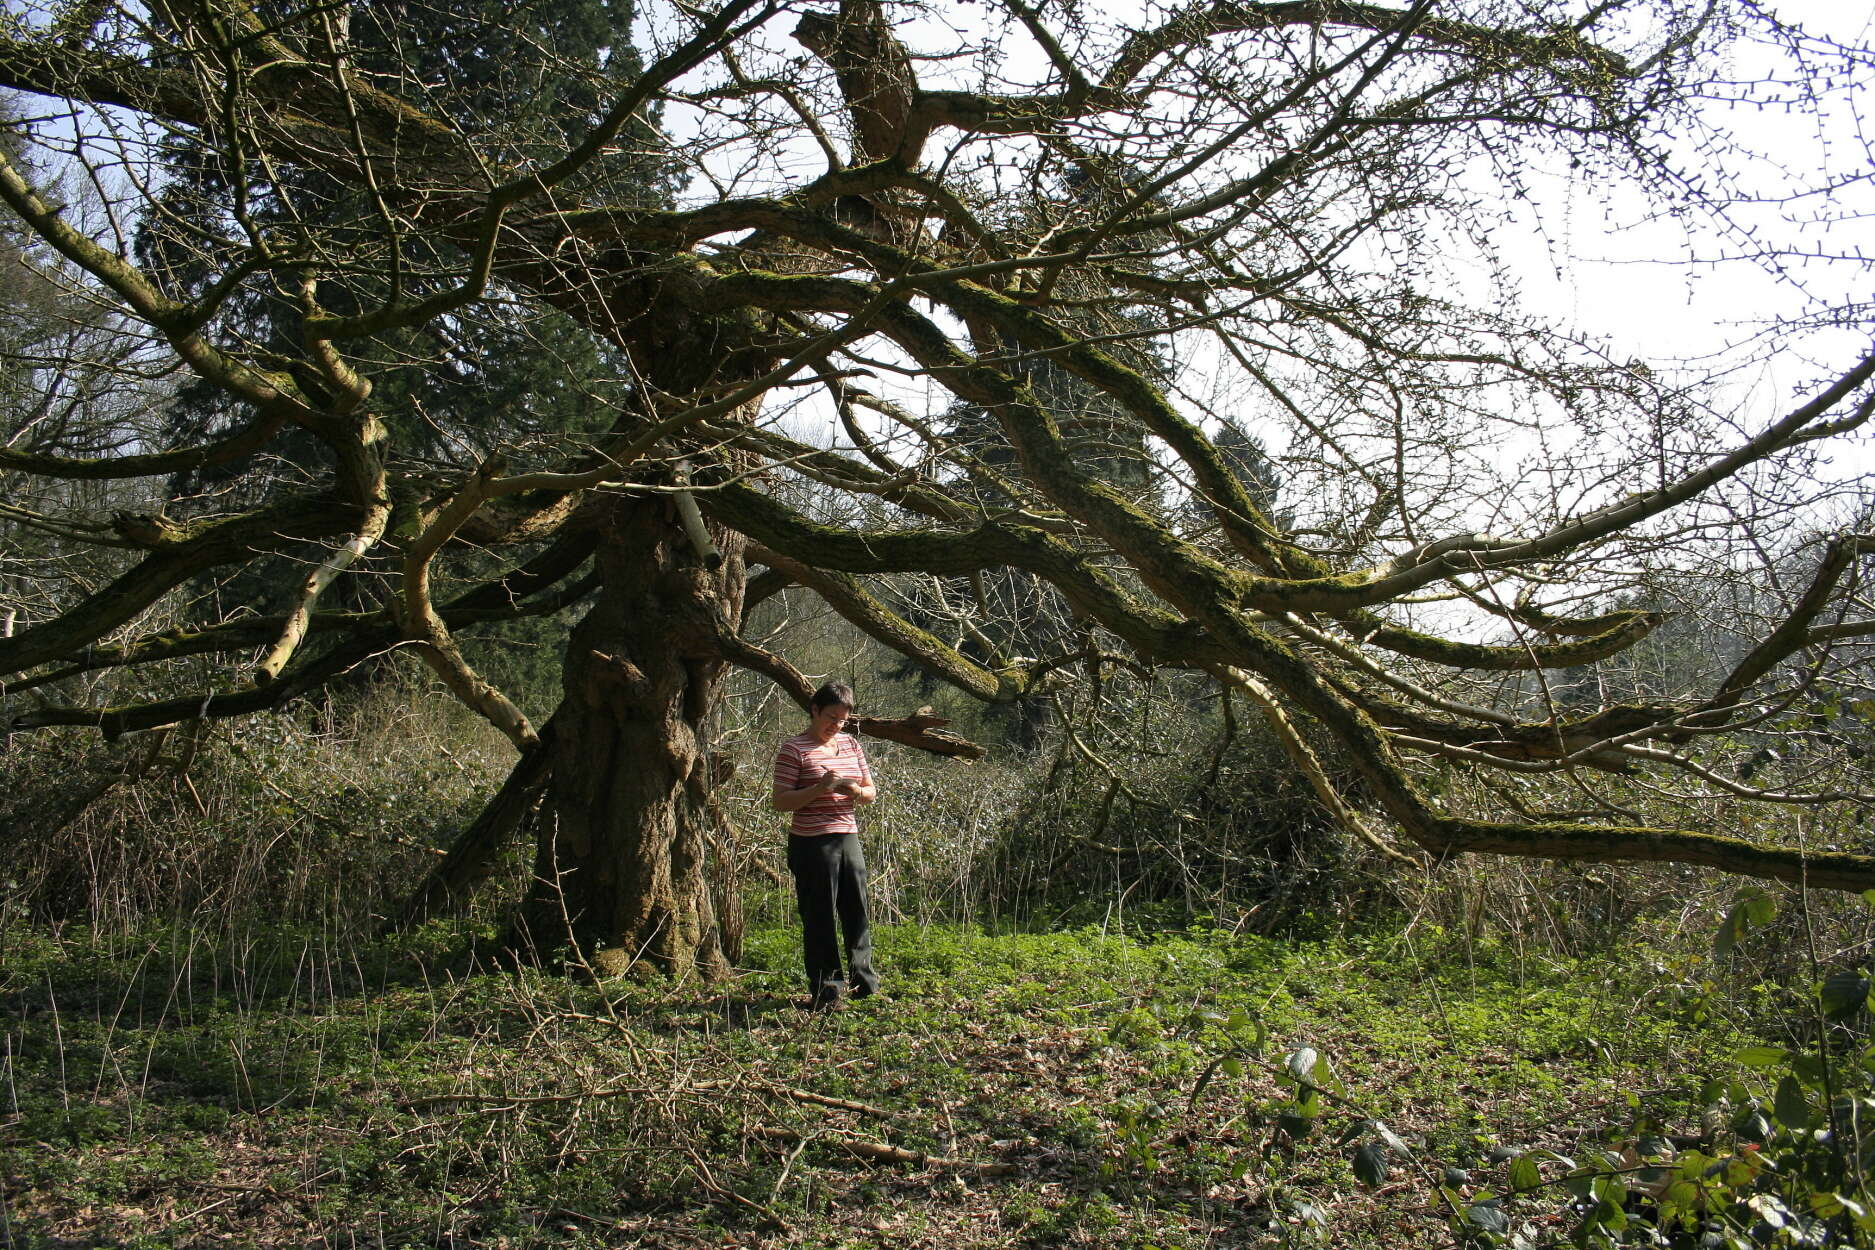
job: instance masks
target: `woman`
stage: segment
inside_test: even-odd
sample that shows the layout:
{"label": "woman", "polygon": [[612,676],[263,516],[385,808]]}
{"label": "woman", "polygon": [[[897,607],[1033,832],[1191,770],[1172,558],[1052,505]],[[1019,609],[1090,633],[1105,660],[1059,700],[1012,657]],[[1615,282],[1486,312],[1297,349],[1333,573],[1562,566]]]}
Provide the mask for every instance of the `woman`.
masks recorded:
{"label": "woman", "polygon": [[[794,814],[787,858],[796,884],[811,1010],[839,1009],[848,988],[855,999],[876,994],[879,982],[872,963],[866,892],[866,867],[858,836],[856,808],[878,797],[864,752],[855,736],[841,731],[854,711],[854,693],[845,683],[827,683],[810,698],[810,727],[782,743],[774,762],[773,809]],[[846,975],[844,979],[835,919],[844,937]]]}

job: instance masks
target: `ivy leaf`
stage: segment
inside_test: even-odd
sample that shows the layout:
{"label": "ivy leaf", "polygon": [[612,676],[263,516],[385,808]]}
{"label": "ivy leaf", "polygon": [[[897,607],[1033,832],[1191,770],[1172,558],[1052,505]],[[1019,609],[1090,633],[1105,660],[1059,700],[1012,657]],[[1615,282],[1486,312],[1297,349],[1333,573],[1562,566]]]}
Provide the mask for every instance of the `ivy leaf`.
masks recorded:
{"label": "ivy leaf", "polygon": [[1475,1203],[1465,1211],[1466,1219],[1475,1226],[1489,1233],[1501,1235],[1509,1230],[1509,1219],[1500,1208],[1498,1202],[1494,1199],[1484,1202]]}
{"label": "ivy leaf", "polygon": [[1732,952],[1743,933],[1746,920],[1744,905],[1740,903],[1735,905],[1726,913],[1716,931],[1713,940],[1713,953],[1715,958],[1723,959]]}
{"label": "ivy leaf", "polygon": [[1736,1061],[1747,1067],[1762,1069],[1770,1069],[1784,1066],[1789,1058],[1790,1052],[1784,1048],[1761,1045],[1749,1045],[1739,1049],[1735,1054]]}
{"label": "ivy leaf", "polygon": [[1794,1224],[1792,1213],[1774,1194],[1761,1193],[1753,1195],[1746,1200],[1746,1204],[1756,1215],[1773,1229],[1780,1229]]}
{"label": "ivy leaf", "polygon": [[1364,1144],[1355,1150],[1351,1162],[1355,1177],[1365,1188],[1376,1189],[1386,1181],[1390,1164],[1388,1148],[1377,1140]]}
{"label": "ivy leaf", "polygon": [[1787,1127],[1798,1130],[1806,1128],[1810,1121],[1809,1104],[1801,1083],[1794,1075],[1785,1075],[1778,1083],[1774,1096],[1773,1109],[1778,1121]]}
{"label": "ivy leaf", "polygon": [[1312,1228],[1325,1228],[1327,1221],[1326,1216],[1312,1203],[1298,1199],[1289,1199],[1286,1203],[1292,1213]]}
{"label": "ivy leaf", "polygon": [[1751,924],[1757,927],[1764,927],[1774,918],[1776,910],[1775,900],[1763,891],[1749,891],[1742,900]]}
{"label": "ivy leaf", "polygon": [[1315,1118],[1298,1114],[1292,1111],[1285,1111],[1278,1114],[1277,1121],[1279,1128],[1291,1137],[1299,1140],[1309,1135],[1315,1124]]}
{"label": "ivy leaf", "polygon": [[1373,1125],[1374,1130],[1391,1152],[1405,1159],[1412,1159],[1413,1151],[1406,1141],[1401,1138],[1383,1122],[1375,1121]]}
{"label": "ivy leaf", "polygon": [[1818,1054],[1800,1053],[1793,1056],[1789,1062],[1790,1069],[1798,1078],[1813,1088],[1824,1088],[1827,1072],[1827,1065]]}
{"label": "ivy leaf", "polygon": [[1705,1197],[1700,1187],[1689,1180],[1682,1178],[1672,1181],[1658,1199],[1664,1214],[1670,1214],[1680,1212],[1692,1212],[1698,1210]]}
{"label": "ivy leaf", "polygon": [[1769,1140],[1773,1133],[1773,1127],[1762,1111],[1747,1107],[1733,1120],[1732,1128],[1737,1135],[1749,1142],[1763,1143]]}
{"label": "ivy leaf", "polygon": [[1840,970],[1826,979],[1821,990],[1822,1005],[1826,1015],[1833,1020],[1845,1020],[1862,1008],[1870,993],[1870,980],[1853,970]]}
{"label": "ivy leaf", "polygon": [[1336,1141],[1337,1147],[1345,1147],[1377,1126],[1379,1122],[1371,1119],[1363,1119],[1352,1122],[1339,1136]]}
{"label": "ivy leaf", "polygon": [[1776,901],[1762,890],[1750,889],[1739,893],[1731,909],[1727,912],[1714,936],[1713,949],[1715,957],[1721,958],[1729,954],[1750,929],[1768,924],[1776,914]]}
{"label": "ivy leaf", "polygon": [[1337,1146],[1345,1146],[1371,1132],[1395,1156],[1410,1160],[1414,1152],[1411,1146],[1382,1121],[1370,1118],[1365,1118],[1352,1123],[1342,1132],[1337,1140]]}

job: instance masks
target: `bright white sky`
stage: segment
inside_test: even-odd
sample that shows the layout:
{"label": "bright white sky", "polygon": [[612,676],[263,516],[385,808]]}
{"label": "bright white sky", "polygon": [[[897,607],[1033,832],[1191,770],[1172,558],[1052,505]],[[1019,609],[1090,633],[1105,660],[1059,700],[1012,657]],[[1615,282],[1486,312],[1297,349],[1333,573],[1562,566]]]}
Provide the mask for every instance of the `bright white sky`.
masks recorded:
{"label": "bright white sky", "polygon": [[[1875,305],[1875,172],[1868,163],[1875,115],[1875,65],[1868,65],[1855,91],[1830,95],[1824,110],[1742,108],[1713,101],[1713,126],[1759,157],[1749,163],[1748,182],[1767,202],[1729,205],[1729,218],[1794,251],[1849,258],[1828,263],[1788,262],[1782,274],[1743,254],[1751,244],[1744,236],[1724,234],[1709,217],[1662,218],[1633,188],[1597,186],[1563,169],[1533,175],[1525,209],[1493,237],[1520,288],[1521,311],[1597,343],[1615,360],[1635,359],[1667,372],[1677,360],[1708,374],[1714,360],[1749,359],[1715,398],[1741,431],[1758,429],[1869,352],[1869,308]],[[1815,35],[1853,46],[1875,39],[1875,0],[1802,0],[1771,6]],[[914,50],[967,47],[985,38],[986,7],[943,7],[946,19],[980,23],[973,30],[949,31],[924,18],[904,31]],[[1819,473],[1835,483],[1875,482],[1875,438],[1837,440]],[[795,391],[796,409],[780,418],[796,435],[827,443],[845,443],[832,414],[814,392]],[[1806,329],[1765,351],[1764,328],[1854,303],[1864,306],[1856,328]],[[1048,68],[1020,26],[1008,32],[1000,74],[1047,80]],[[1787,77],[1790,65],[1769,49],[1742,47],[1729,76],[1741,81]],[[1534,440],[1520,435],[1496,450],[1507,487],[1514,487]],[[768,45],[784,58],[805,55],[788,37],[795,19],[786,14],[768,27]],[[1499,627],[1491,621],[1464,621],[1433,608],[1436,626],[1482,636]],[[1202,347],[1185,361],[1201,376],[1183,381],[1200,394],[1218,358]],[[967,57],[920,67],[933,79],[940,68],[969,85],[977,63]],[[892,396],[913,408],[943,408],[947,396],[906,387]],[[808,177],[824,166],[809,144],[790,158]],[[1502,517],[1453,515],[1446,523],[1495,530]],[[1477,289],[1453,292],[1459,299],[1492,300],[1487,273],[1479,266]],[[1779,191],[1839,183],[1831,194],[1784,200]],[[1479,186],[1494,195],[1503,185],[1481,166]],[[1282,454],[1281,436],[1258,428],[1271,453]],[[1488,510],[1491,496],[1480,493],[1475,505]],[[891,388],[889,376],[868,384]]]}
{"label": "bright white sky", "polygon": [[[1539,175],[1521,220],[1501,231],[1498,240],[1518,279],[1525,311],[1607,345],[1610,355],[1662,364],[1711,356],[1750,339],[1764,327],[1831,305],[1875,302],[1875,264],[1794,264],[1782,279],[1751,259],[1737,259],[1741,241],[1721,237],[1706,220],[1652,218],[1638,195],[1586,184],[1559,170],[1546,184]],[[1765,225],[1765,236],[1827,254],[1875,256],[1875,188],[1870,182],[1864,114],[1875,124],[1875,72],[1855,95],[1835,96],[1826,115],[1712,105],[1719,124],[1765,158],[1754,169],[1755,189],[1815,184],[1819,171],[1848,182],[1838,193],[1785,203],[1733,207],[1735,219]],[[1814,331],[1786,344],[1770,362],[1736,377],[1732,403],[1751,412],[1750,426],[1767,419],[1819,378],[1847,367],[1869,349],[1866,332]],[[1768,6],[1817,35],[1854,45],[1875,37],[1875,0],[1789,0]],[[989,6],[947,6],[904,25],[903,34],[916,51],[975,46],[988,36]],[[1001,75],[1046,80],[1049,67],[1018,25],[1003,40]],[[763,42],[783,58],[806,55],[789,36],[797,18],[790,11],[769,22]],[[975,56],[920,65],[928,83],[945,76],[969,84],[980,71]],[[1773,75],[1773,52],[1759,48],[1757,66],[1741,58],[1732,75],[1737,80]],[[832,437],[832,415],[814,411],[810,408],[788,419],[802,433],[824,421]],[[1859,475],[1875,461],[1845,448],[1838,470],[1845,476]],[[788,160],[809,173],[823,167],[818,152],[808,145]],[[724,151],[717,173],[732,178],[749,169],[731,169],[734,153]],[[666,116],[681,140],[687,123],[679,109]],[[938,24],[938,19],[972,26],[961,31]],[[1489,298],[1481,269],[1477,298]],[[1108,3],[1102,18],[1112,21],[1117,4]]]}
{"label": "bright white sky", "polygon": [[[1770,232],[1825,254],[1870,256],[1870,265],[1794,263],[1782,279],[1751,259],[1707,265],[1711,257],[1738,254],[1738,242],[1720,238],[1700,221],[1646,220],[1634,203],[1605,205],[1594,188],[1558,184],[1525,220],[1523,292],[1529,307],[1589,333],[1606,336],[1636,357],[1652,360],[1703,356],[1752,334],[1764,325],[1833,304],[1875,301],[1875,187],[1871,187],[1866,125],[1875,121],[1875,81],[1867,81],[1856,95],[1836,98],[1827,116],[1711,106],[1744,148],[1766,155],[1759,167],[1769,183],[1814,184],[1819,178],[1859,179],[1833,196],[1814,196],[1783,205],[1736,209],[1741,218],[1766,222]],[[1875,36],[1875,4],[1860,0],[1800,0],[1770,6],[1778,15],[1845,44],[1862,43]],[[1869,349],[1866,335],[1842,330],[1797,347],[1802,356],[1839,370]],[[1765,398],[1788,399],[1791,387],[1815,375],[1814,363],[1795,359],[1773,364]],[[1569,262],[1559,275],[1549,258],[1560,251]],[[1756,67],[1740,63],[1737,77],[1748,77]]]}
{"label": "bright white sky", "polygon": [[[1822,304],[1875,303],[1875,264],[1796,265],[1783,280],[1752,260],[1705,263],[1739,249],[1699,220],[1650,219],[1638,196],[1613,193],[1560,176],[1533,185],[1534,198],[1518,225],[1502,229],[1500,241],[1520,280],[1523,308],[1554,323],[1607,342],[1611,356],[1659,363],[1708,356],[1749,338],[1766,324],[1788,320]],[[1740,219],[1769,222],[1767,233],[1823,253],[1875,255],[1875,184],[1870,184],[1868,125],[1875,125],[1875,71],[1855,94],[1835,96],[1825,116],[1713,107],[1745,147],[1765,153],[1764,183],[1775,186],[1783,175],[1770,162],[1783,161],[1790,184],[1813,184],[1819,171],[1850,181],[1836,195],[1733,210]],[[1812,331],[1736,381],[1736,399],[1753,426],[1786,408],[1805,384],[1846,367],[1868,349],[1866,330]],[[1875,0],[1785,0],[1770,7],[1818,34],[1851,45],[1875,39]],[[922,50],[964,47],[986,39],[990,6],[948,4],[930,11],[974,27],[959,32],[926,17],[907,27],[907,38]],[[1046,61],[1017,26],[1008,32],[1001,71],[1047,79]],[[784,58],[807,55],[790,37],[799,7],[770,20],[763,40]],[[1841,449],[1836,470],[1842,477],[1863,476],[1875,466],[1868,441]],[[980,71],[975,57],[922,64],[920,72],[934,79],[941,72],[967,83]],[[1764,66],[1737,65],[1734,76],[1742,79],[1770,73],[1771,53],[1764,51]],[[1107,21],[1141,0],[1105,0],[1100,10]],[[667,116],[681,142],[690,119],[674,108]],[[811,144],[797,156],[804,168],[820,166]],[[830,415],[801,413],[810,424]],[[739,157],[727,150],[719,157],[725,165]],[[1480,270],[1479,298],[1487,294]]]}

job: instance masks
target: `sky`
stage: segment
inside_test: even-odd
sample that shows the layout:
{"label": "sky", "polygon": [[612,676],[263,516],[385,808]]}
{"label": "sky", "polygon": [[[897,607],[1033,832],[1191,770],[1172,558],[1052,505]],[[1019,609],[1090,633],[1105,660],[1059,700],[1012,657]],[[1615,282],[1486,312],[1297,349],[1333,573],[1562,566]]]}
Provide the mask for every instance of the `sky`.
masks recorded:
{"label": "sky", "polygon": [[[1729,135],[1762,202],[1731,202],[1726,216],[1747,231],[1731,232],[1701,213],[1668,216],[1634,192],[1595,183],[1583,171],[1536,170],[1528,184],[1531,197],[1494,238],[1519,289],[1519,308],[1533,317],[1601,344],[1608,357],[1646,362],[1657,370],[1711,371],[1715,361],[1737,361],[1714,397],[1739,438],[1771,421],[1867,353],[1875,296],[1875,267],[1852,258],[1875,255],[1875,185],[1869,157],[1875,122],[1875,63],[1865,63],[1853,90],[1827,93],[1811,108],[1800,85],[1787,92],[1790,107],[1762,109],[1711,100],[1706,114],[1715,129]],[[1772,6],[1778,15],[1845,45],[1875,39],[1875,3],[1806,1]],[[1863,435],[1831,443],[1817,472],[1825,481],[1847,485],[1875,481],[1875,440]],[[846,442],[828,406],[797,390],[798,407],[782,420],[793,433],[835,445]],[[1817,326],[1767,339],[1765,328],[1855,303],[1863,306],[1858,326],[1833,330]],[[1729,71],[1738,82],[1789,75],[1768,51],[1740,45]],[[1849,258],[1826,264],[1748,256],[1753,230],[1792,249]],[[1513,438],[1498,450],[1509,496],[1533,447]],[[941,410],[948,400],[938,387],[903,386],[893,397],[911,407]],[[774,26],[776,48],[799,55],[785,36],[794,21],[785,15]],[[942,37],[928,21],[907,34],[929,49]],[[1494,624],[1444,619],[1457,632],[1488,633]],[[1451,520],[1494,531],[1494,518],[1479,513]],[[1200,348],[1186,358],[1199,371],[1220,366]],[[1820,182],[1835,185],[1830,194],[1781,195]],[[1479,266],[1477,292],[1456,291],[1489,302],[1487,276]],[[820,156],[811,149],[798,155],[810,175]],[[1605,492],[1636,489],[1619,480],[1602,484]],[[1474,508],[1489,510],[1492,496],[1481,490]],[[1010,47],[1027,42],[1018,29],[1009,36]],[[967,74],[968,62],[957,61],[950,72]],[[1265,437],[1271,451],[1282,452],[1280,440]],[[866,384],[891,389],[889,376]],[[1607,500],[1583,496],[1583,509]],[[1187,383],[1202,393],[1202,378]]]}
{"label": "sky", "polygon": [[[1532,183],[1533,198],[1518,221],[1502,227],[1500,244],[1517,276],[1523,308],[1551,322],[1606,342],[1611,355],[1657,362],[1701,358],[1820,305],[1875,301],[1875,268],[1865,264],[1792,265],[1784,278],[1751,260],[1711,261],[1738,248],[1699,218],[1676,220],[1651,215],[1646,205],[1560,171]],[[1742,144],[1765,154],[1758,170],[1772,186],[1784,178],[1802,181],[1833,162],[1832,175],[1848,181],[1836,195],[1732,209],[1742,219],[1769,222],[1777,232],[1823,252],[1875,254],[1875,205],[1865,125],[1875,125],[1875,67],[1870,67],[1858,94],[1836,95],[1820,114],[1710,107]],[[1817,332],[1783,344],[1733,381],[1739,405],[1766,418],[1786,407],[1816,378],[1846,366],[1868,348],[1864,331]],[[1850,44],[1875,39],[1875,0],[1783,0],[1768,7],[1822,35]],[[957,31],[924,18],[907,25],[908,36],[926,49],[960,46],[984,35],[989,4],[939,7],[946,21],[979,22],[978,29]],[[1046,79],[1047,65],[1018,27],[1005,41],[1019,72]],[[764,38],[780,56],[805,56],[789,35],[803,4],[771,20]],[[972,58],[923,63],[921,74],[945,72],[966,80],[976,72]],[[1843,450],[1842,474],[1861,474],[1875,466],[1865,447]],[[1110,20],[1139,0],[1104,0],[1100,12]],[[1740,79],[1771,71],[1745,58],[1735,68]],[[670,122],[684,126],[682,110],[671,110]],[[819,163],[810,144],[804,163]]]}
{"label": "sky", "polygon": [[[1803,196],[1782,204],[1734,205],[1730,211],[1805,250],[1870,257],[1867,264],[1788,261],[1778,270],[1740,254],[1744,245],[1697,216],[1679,220],[1652,214],[1634,198],[1607,197],[1602,189],[1560,176],[1538,187],[1539,197],[1518,223],[1520,238],[1509,247],[1517,257],[1525,307],[1593,335],[1606,336],[1617,352],[1648,360],[1702,357],[1754,335],[1767,323],[1786,321],[1825,306],[1875,302],[1875,189],[1868,145],[1875,132],[1875,72],[1865,72],[1858,91],[1831,96],[1820,111],[1762,109],[1711,104],[1707,113],[1745,148],[1762,154],[1750,166],[1765,188],[1842,180],[1835,194]],[[1869,348],[1866,333],[1820,333],[1754,379],[1762,403],[1784,404],[1817,369],[1846,367]],[[1855,44],[1875,39],[1875,4],[1862,0],[1803,0],[1769,6],[1777,15],[1839,42]],[[1777,72],[1764,54],[1752,59],[1747,48],[1735,68],[1739,78]]]}
{"label": "sky", "polygon": [[[1525,209],[1494,238],[1518,283],[1521,308],[1545,321],[1605,344],[1610,355],[1669,366],[1674,360],[1703,361],[1820,307],[1875,302],[1875,266],[1786,262],[1782,272],[1740,254],[1747,241],[1720,233],[1709,218],[1661,216],[1639,198],[1560,169],[1534,175]],[[1776,203],[1730,205],[1730,216],[1806,250],[1875,257],[1875,198],[1866,125],[1875,125],[1875,65],[1869,65],[1856,92],[1829,95],[1822,109],[1761,110],[1710,103],[1709,115],[1757,158],[1748,163],[1755,187],[1810,185],[1819,172],[1842,183],[1836,193]],[[1785,409],[1820,378],[1847,367],[1869,348],[1865,332],[1818,330],[1783,340],[1732,378],[1730,402],[1765,419]],[[1766,7],[1819,35],[1852,45],[1875,38],[1875,0],[1791,0]],[[989,6],[944,5],[904,24],[904,35],[916,50],[966,47],[987,35]],[[1004,38],[1005,75],[1047,80],[1049,67],[1019,26]],[[1731,74],[1742,81],[1789,71],[1741,44]],[[780,56],[805,56],[789,36],[796,18],[787,12],[770,22],[764,41]],[[963,83],[977,72],[974,57],[921,63],[919,72],[931,82],[946,74]],[[1864,473],[1875,461],[1845,449],[1843,473]],[[818,152],[808,145],[796,156],[808,176],[821,165]],[[1108,21],[1139,0],[1108,0],[1100,11]],[[832,418],[809,413],[799,419],[807,428]],[[668,120],[682,128],[684,119],[674,110]],[[1481,269],[1478,296],[1488,298]]]}

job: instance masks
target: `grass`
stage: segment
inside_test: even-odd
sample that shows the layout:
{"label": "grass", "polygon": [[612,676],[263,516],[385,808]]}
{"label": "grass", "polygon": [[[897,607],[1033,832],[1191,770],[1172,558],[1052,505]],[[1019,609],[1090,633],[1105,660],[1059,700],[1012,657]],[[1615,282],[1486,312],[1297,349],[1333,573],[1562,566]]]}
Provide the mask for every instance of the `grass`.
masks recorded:
{"label": "grass", "polygon": [[[1466,1196],[1504,1181],[1492,1149],[1619,1141],[1643,1115],[1682,1127],[1698,1076],[1721,1069],[1742,1038],[1715,1018],[1694,1026],[1675,1015],[1666,971],[1637,950],[1578,963],[1396,930],[1299,943],[1199,931],[1138,938],[1094,931],[993,935],[966,928],[901,926],[879,936],[889,998],[823,1017],[796,1010],[796,933],[782,927],[749,933],[743,975],[728,987],[607,984],[502,969],[478,932],[438,927],[389,943],[272,929],[207,938],[180,928],[129,942],[16,930],[0,935],[0,1242],[10,1246],[137,1245],[764,1246],[787,1247],[1437,1245],[1453,1243],[1435,1191],[1442,1179]],[[1302,1046],[1326,1056],[1338,1080],[1313,1132],[1294,1140],[1277,1126],[1296,1093],[1284,1064]],[[1339,1134],[1364,1119],[1382,1120],[1413,1149],[1377,1186],[1357,1184]],[[1521,1198],[1508,1208],[1538,1242],[1561,1229],[1556,1199]]]}

